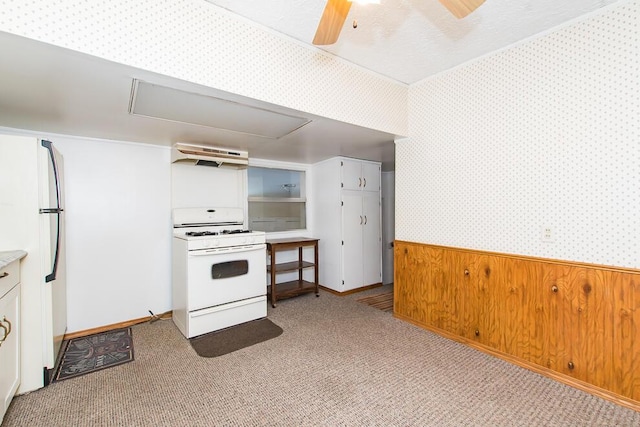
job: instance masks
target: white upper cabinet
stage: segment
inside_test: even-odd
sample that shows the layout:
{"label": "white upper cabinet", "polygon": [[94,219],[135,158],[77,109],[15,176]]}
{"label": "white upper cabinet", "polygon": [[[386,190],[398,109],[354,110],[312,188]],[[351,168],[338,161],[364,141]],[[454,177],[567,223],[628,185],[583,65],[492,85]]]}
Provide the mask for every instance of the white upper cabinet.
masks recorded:
{"label": "white upper cabinet", "polygon": [[365,162],[360,160],[344,159],[342,161],[342,188],[345,190],[356,190],[376,192],[380,191],[380,180],[381,172],[379,163],[371,162]]}

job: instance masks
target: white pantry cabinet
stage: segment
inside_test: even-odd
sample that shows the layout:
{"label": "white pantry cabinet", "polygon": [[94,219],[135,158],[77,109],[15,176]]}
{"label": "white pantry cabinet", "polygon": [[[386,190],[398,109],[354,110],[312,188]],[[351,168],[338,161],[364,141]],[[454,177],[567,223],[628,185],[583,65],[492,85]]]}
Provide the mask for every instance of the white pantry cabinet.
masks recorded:
{"label": "white pantry cabinet", "polygon": [[339,292],[344,292],[367,286],[381,283],[382,278],[381,249],[381,218],[380,163],[341,157],[337,157],[316,164],[312,166],[313,206],[313,235],[320,239],[319,244],[320,269],[319,274],[320,285]]}
{"label": "white pantry cabinet", "polygon": [[18,387],[20,375],[19,364],[20,347],[19,332],[20,327],[19,320],[20,293],[19,274],[19,261],[14,261],[0,269],[0,424]]}

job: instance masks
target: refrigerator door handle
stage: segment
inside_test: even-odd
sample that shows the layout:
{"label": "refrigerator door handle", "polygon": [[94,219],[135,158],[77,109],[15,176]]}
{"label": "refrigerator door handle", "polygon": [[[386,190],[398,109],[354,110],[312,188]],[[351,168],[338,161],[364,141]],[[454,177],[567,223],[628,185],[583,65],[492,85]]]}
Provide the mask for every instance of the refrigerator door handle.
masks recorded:
{"label": "refrigerator door handle", "polygon": [[59,256],[60,244],[60,214],[63,210],[60,206],[60,192],[58,172],[56,161],[51,141],[42,140],[41,145],[47,149],[51,163],[51,166],[53,170],[56,190],[56,208],[46,208],[40,209],[40,214],[58,214],[57,220],[56,241],[54,259],[51,273],[45,276],[45,283],[47,283],[56,280]]}
{"label": "refrigerator door handle", "polygon": [[60,192],[58,172],[58,168],[56,162],[55,156],[53,151],[52,142],[45,140],[41,140],[41,144],[48,152],[52,167],[54,176],[56,192],[56,199],[55,206],[60,207]]}

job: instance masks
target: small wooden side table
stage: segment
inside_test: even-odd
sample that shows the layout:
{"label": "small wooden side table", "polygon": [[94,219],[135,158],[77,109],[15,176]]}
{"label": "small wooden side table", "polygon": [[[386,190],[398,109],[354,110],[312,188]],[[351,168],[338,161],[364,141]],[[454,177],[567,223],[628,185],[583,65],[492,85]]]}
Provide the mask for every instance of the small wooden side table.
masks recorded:
{"label": "small wooden side table", "polygon": [[[267,273],[270,274],[271,285],[267,287],[267,293],[270,294],[271,305],[275,309],[277,300],[291,297],[313,292],[319,297],[319,290],[318,247],[318,243],[319,239],[314,238],[296,237],[290,238],[274,239],[266,240],[267,250],[270,255],[270,262],[267,266]],[[290,250],[298,248],[298,261],[279,263],[276,262],[276,254],[280,251]],[[277,273],[291,272],[298,271],[298,279],[282,283],[277,283],[276,280]],[[314,247],[314,258],[313,262],[303,260],[303,247]],[[314,282],[310,282],[303,279],[303,270],[314,267]]]}

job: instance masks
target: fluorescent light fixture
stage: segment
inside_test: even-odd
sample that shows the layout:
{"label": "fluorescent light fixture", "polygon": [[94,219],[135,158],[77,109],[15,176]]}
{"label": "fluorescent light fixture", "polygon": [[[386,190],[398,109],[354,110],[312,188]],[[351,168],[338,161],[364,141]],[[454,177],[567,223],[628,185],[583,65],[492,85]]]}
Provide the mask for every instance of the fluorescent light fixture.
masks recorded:
{"label": "fluorescent light fixture", "polygon": [[129,112],[134,115],[214,128],[234,132],[274,139],[283,137],[311,122],[309,119],[290,115],[234,101],[153,84],[134,79]]}

